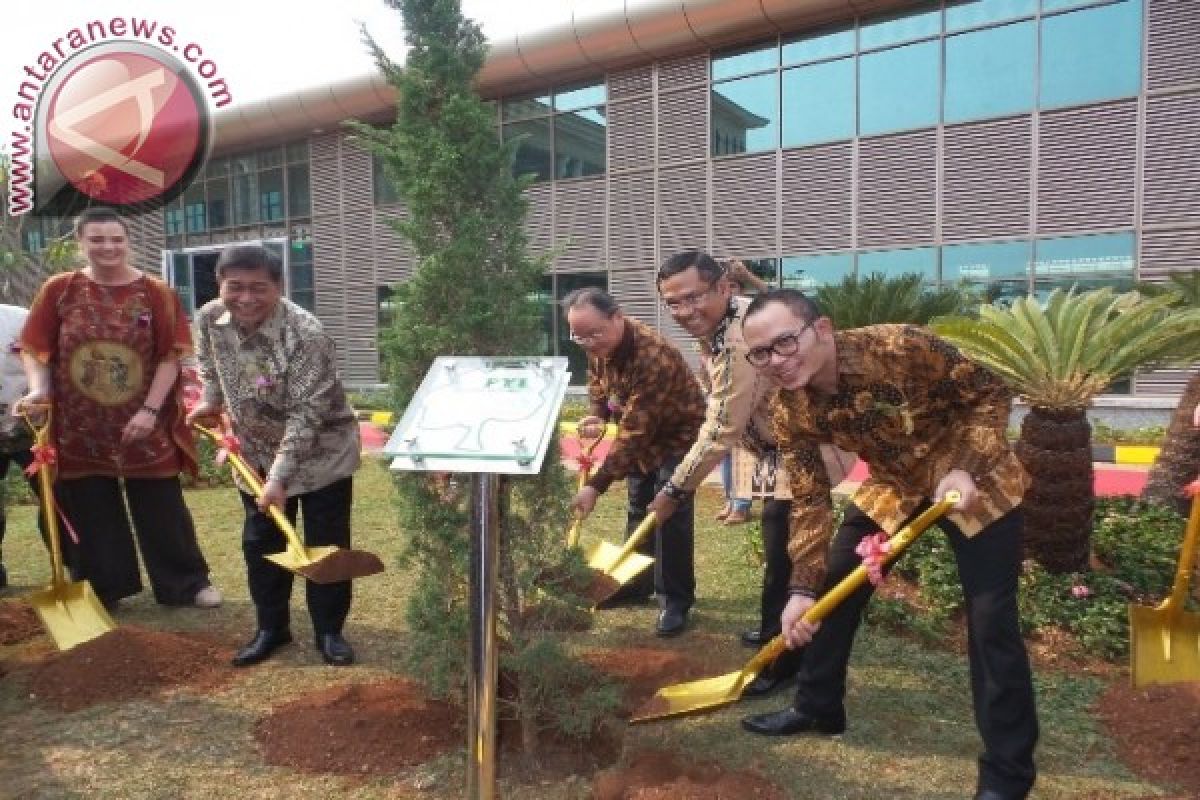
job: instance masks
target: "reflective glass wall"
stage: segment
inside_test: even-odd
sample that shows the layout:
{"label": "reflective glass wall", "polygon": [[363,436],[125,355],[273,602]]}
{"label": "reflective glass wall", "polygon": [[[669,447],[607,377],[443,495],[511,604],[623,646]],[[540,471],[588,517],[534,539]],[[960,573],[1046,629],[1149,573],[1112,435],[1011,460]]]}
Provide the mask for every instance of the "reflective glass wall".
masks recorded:
{"label": "reflective glass wall", "polygon": [[1142,54],[1142,0],[1111,2],[1049,0],[968,0],[930,3],[887,16],[861,19],[840,27],[713,55],[711,66],[711,155],[718,156],[805,146],[846,139],[1005,116],[1135,96],[1140,89]]}
{"label": "reflective glass wall", "polygon": [[532,174],[537,181],[568,179],[602,174],[606,171],[607,123],[606,111],[607,89],[604,80],[560,87],[544,94],[505,98],[501,104],[502,136],[505,141],[518,140],[514,171],[516,175]]}

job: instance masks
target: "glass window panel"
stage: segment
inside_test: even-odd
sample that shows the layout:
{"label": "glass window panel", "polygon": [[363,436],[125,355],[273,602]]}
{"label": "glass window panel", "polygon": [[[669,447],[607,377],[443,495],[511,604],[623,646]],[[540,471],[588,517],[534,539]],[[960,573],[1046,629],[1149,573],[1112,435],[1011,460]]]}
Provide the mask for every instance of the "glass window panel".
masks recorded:
{"label": "glass window panel", "polygon": [[1048,12],[1079,7],[1087,5],[1093,5],[1104,0],[1042,0],[1042,6],[1043,12]]}
{"label": "glass window panel", "polygon": [[806,36],[784,43],[782,47],[782,62],[784,66],[832,58],[853,53],[855,49],[855,31],[851,29],[833,30]]}
{"label": "glass window panel", "polygon": [[382,158],[377,155],[372,155],[372,164],[373,196],[375,204],[387,204],[399,202],[399,191],[386,174]]}
{"label": "glass window panel", "polygon": [[947,37],[945,65],[946,70],[944,119],[947,123],[1001,116],[1032,110],[1034,106],[1036,37],[1036,22],[1030,20],[1013,24]]}
{"label": "glass window panel", "polygon": [[235,175],[233,179],[233,193],[234,225],[242,225],[256,223],[258,219],[259,206],[257,193],[257,173]]}
{"label": "glass window panel", "polygon": [[309,160],[309,143],[307,139],[286,144],[286,159],[289,163],[306,162]]}
{"label": "glass window panel", "polygon": [[602,81],[599,82],[559,88],[554,94],[554,107],[556,111],[572,111],[591,106],[605,104],[607,100],[606,84]]}
{"label": "glass window panel", "polygon": [[504,121],[516,120],[549,115],[552,109],[550,95],[540,95],[538,96],[526,96],[503,99],[502,108]]}
{"label": "glass window panel", "polygon": [[213,158],[206,163],[204,171],[204,175],[209,178],[227,175],[229,173],[230,163],[227,157]]}
{"label": "glass window panel", "polygon": [[854,254],[847,252],[783,257],[782,262],[782,283],[784,287],[798,289],[804,291],[812,291],[824,285],[839,283],[854,271]]}
{"label": "glass window panel", "polygon": [[[41,252],[45,247],[45,238],[43,232],[38,228],[29,227],[23,231],[23,249],[27,252],[35,254]],[[182,210],[178,212],[182,217]]]}
{"label": "glass window panel", "polygon": [[555,178],[571,178],[604,173],[606,161],[606,128],[605,107],[600,107],[557,115],[554,120]]}
{"label": "glass window panel", "polygon": [[861,134],[866,135],[935,125],[939,119],[940,67],[940,41],[930,41],[863,55],[859,59],[860,68],[859,125]]}
{"label": "glass window panel", "polygon": [[913,273],[920,274],[927,283],[937,280],[937,271],[938,249],[934,247],[924,247],[879,251],[861,252],[858,256],[858,275],[861,279],[880,272],[888,278],[898,277],[904,274]]}
{"label": "glass window panel", "polygon": [[583,273],[560,274],[554,276],[556,289],[550,309],[550,318],[555,324],[555,355],[567,356],[572,385],[586,385],[587,375],[587,360],[585,352],[577,344],[570,342],[568,325],[559,310],[559,304],[566,295],[579,288],[592,287],[608,290],[607,272],[581,272]]}
{"label": "glass window panel", "polygon": [[287,191],[288,201],[286,214],[291,217],[306,216],[310,213],[311,207],[309,172],[309,167],[307,163],[300,163],[287,166]]}
{"label": "glass window panel", "polygon": [[250,174],[257,171],[258,166],[256,154],[249,154],[236,157],[230,159],[230,167],[233,174],[238,175]]}
{"label": "glass window panel", "polygon": [[203,183],[196,183],[186,189],[184,196],[184,207],[187,233],[200,233],[207,230],[205,196]]}
{"label": "glass window panel", "polygon": [[854,57],[783,71],[782,144],[786,147],[853,138],[855,132],[856,88]]}
{"label": "glass window panel", "polygon": [[1045,18],[1042,24],[1041,79],[1041,106],[1048,108],[1080,104],[1121,97],[1136,95],[1140,89],[1142,22],[1140,1],[1101,7]]}
{"label": "glass window panel", "polygon": [[283,163],[283,152],[282,147],[278,146],[266,148],[258,152],[258,165],[259,169],[269,168],[278,166]]}
{"label": "glass window panel", "polygon": [[1034,15],[1037,10],[1037,0],[964,0],[960,2],[948,3],[946,8],[945,25],[948,32]]}
{"label": "glass window panel", "polygon": [[503,126],[504,137],[507,141],[524,135],[518,146],[513,167],[514,174],[519,176],[533,172],[537,180],[550,180],[551,173],[550,119],[508,123]]}
{"label": "glass window panel", "polygon": [[226,176],[215,180],[207,181],[206,188],[208,211],[208,221],[209,227],[214,229],[228,227],[230,223],[230,193],[229,180]]}
{"label": "glass window panel", "polygon": [[861,23],[859,34],[860,49],[866,50],[937,35],[941,32],[941,12],[939,3],[931,3],[911,10],[865,20]]}
{"label": "glass window panel", "polygon": [[187,253],[172,253],[172,271],[171,282],[180,299],[182,305],[186,313],[190,316],[195,310],[194,304],[190,258]]}
{"label": "glass window panel", "polygon": [[1133,275],[1135,263],[1135,238],[1132,232],[1068,237],[1039,240],[1036,244],[1035,277],[1050,279],[1066,276],[1090,275],[1098,273]]}
{"label": "glass window panel", "polygon": [[762,71],[775,68],[778,64],[778,53],[775,42],[758,46],[753,49],[743,50],[714,57],[711,63],[712,79],[716,81]]}
{"label": "glass window panel", "polygon": [[774,72],[713,85],[712,94],[713,155],[769,150],[777,147],[778,93],[778,73]]}
{"label": "glass window panel", "polygon": [[[768,287],[776,287],[779,282],[779,260],[774,258],[741,258],[742,262],[751,273],[767,283]],[[752,294],[756,293],[753,287],[742,287],[744,294]]]}
{"label": "glass window panel", "polygon": [[184,219],[183,210],[180,205],[176,204],[165,208],[164,215],[165,233],[168,235],[178,235],[184,233]]}
{"label": "glass window panel", "polygon": [[259,199],[261,220],[265,222],[277,221],[284,218],[283,207],[283,173],[282,169],[277,168],[264,171],[259,175]]}
{"label": "glass window panel", "polygon": [[1015,299],[1028,294],[1033,246],[1028,240],[1007,242],[952,245],[944,246],[942,252],[942,282],[952,285],[966,284],[983,290],[984,302],[1008,305]]}

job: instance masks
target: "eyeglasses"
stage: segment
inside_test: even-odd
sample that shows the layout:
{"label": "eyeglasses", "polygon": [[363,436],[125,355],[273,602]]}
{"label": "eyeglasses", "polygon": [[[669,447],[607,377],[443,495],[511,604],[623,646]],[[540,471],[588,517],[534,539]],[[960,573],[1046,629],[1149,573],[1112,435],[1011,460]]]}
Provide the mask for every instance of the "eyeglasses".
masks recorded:
{"label": "eyeglasses", "polygon": [[799,351],[800,339],[804,332],[810,328],[812,323],[805,324],[801,329],[781,335],[768,345],[751,349],[746,352],[745,357],[750,364],[757,368],[765,367],[769,364],[773,353],[782,357],[792,356]]}
{"label": "eyeglasses", "polygon": [[571,342],[582,345],[594,343],[602,338],[604,334],[603,330],[585,334],[577,334],[572,332],[568,335]]}
{"label": "eyeglasses", "polygon": [[671,300],[663,300],[663,303],[670,312],[678,312],[687,309],[693,309],[703,302],[704,298],[714,290],[716,283],[714,282],[709,284],[701,291]]}

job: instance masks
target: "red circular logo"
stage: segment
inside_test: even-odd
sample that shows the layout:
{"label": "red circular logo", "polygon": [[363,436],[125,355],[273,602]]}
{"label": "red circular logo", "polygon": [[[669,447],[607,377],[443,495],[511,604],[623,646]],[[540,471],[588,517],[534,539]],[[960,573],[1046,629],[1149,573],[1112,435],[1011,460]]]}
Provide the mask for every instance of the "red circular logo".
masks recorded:
{"label": "red circular logo", "polygon": [[86,60],[65,74],[51,99],[46,118],[46,131],[50,154],[63,177],[79,191],[102,203],[126,205],[156,198],[179,184],[202,160],[206,143],[206,109],[187,78],[187,73],[146,54],[111,51]]}

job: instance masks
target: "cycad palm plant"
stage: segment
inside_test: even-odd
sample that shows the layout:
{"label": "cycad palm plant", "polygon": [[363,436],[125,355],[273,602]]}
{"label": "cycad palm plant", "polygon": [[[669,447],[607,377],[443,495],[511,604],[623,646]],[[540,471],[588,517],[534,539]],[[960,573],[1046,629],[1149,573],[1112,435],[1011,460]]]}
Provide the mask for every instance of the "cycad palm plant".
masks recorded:
{"label": "cycad palm plant", "polygon": [[1171,297],[1146,298],[1135,292],[1118,295],[1108,288],[1080,293],[1055,289],[1044,308],[1033,295],[1018,299],[1008,308],[981,306],[979,319],[953,317],[936,320],[932,329],[1002,378],[1029,403],[1030,409],[1023,422],[1015,451],[1033,481],[1024,498],[1026,552],[1052,572],[1082,571],[1088,566],[1094,499],[1090,427],[1085,414],[1094,397],[1119,378],[1138,368],[1186,360],[1200,342],[1200,310],[1171,310]]}
{"label": "cycad palm plant", "polygon": [[863,279],[853,275],[846,276],[841,283],[823,286],[816,290],[814,298],[839,330],[886,323],[906,323],[923,325],[938,316],[959,313],[978,300],[964,290],[952,288],[931,288],[924,286],[922,276],[913,272],[891,277],[879,273],[873,273]]}

